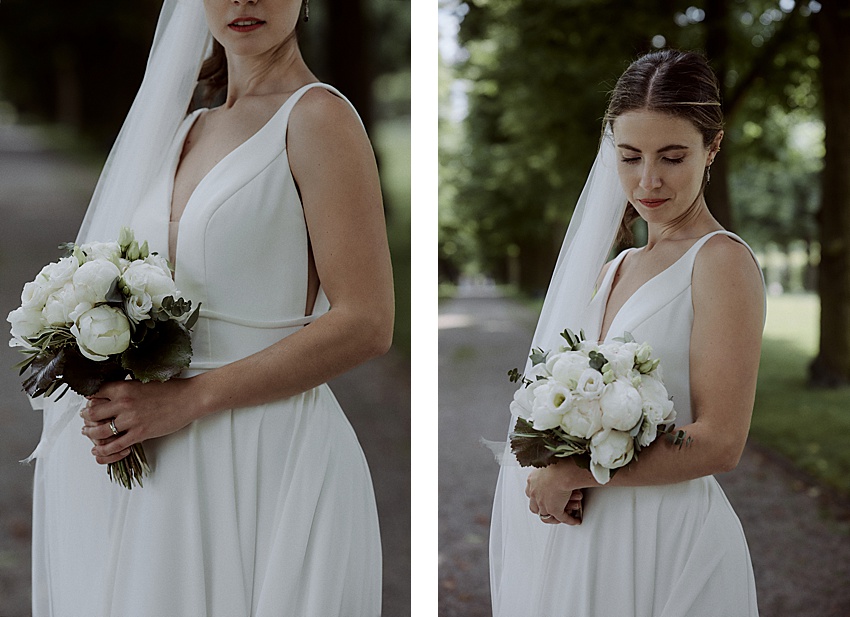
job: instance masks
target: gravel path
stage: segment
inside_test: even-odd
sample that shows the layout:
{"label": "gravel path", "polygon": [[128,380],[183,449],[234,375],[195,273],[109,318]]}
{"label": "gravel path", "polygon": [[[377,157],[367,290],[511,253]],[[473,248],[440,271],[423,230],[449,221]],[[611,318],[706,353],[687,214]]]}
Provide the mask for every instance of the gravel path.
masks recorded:
{"label": "gravel path", "polygon": [[[439,456],[440,523],[439,528],[439,613],[441,617],[490,617],[487,542],[491,504],[498,470],[491,453],[477,442],[482,437],[493,440],[505,439],[508,417],[507,405],[515,387],[505,376],[508,368],[523,366],[534,326],[534,317],[526,307],[501,297],[491,286],[468,286],[461,289],[458,297],[441,305],[439,320],[440,437]],[[736,471],[718,477],[741,520],[751,551],[762,617],[850,617],[850,504],[838,500],[771,451],[750,442]]]}
{"label": "gravel path", "polygon": [[[58,243],[73,240],[99,171],[51,151],[34,128],[0,126],[0,315],[3,325],[0,332],[7,333],[6,314],[18,306],[21,287],[37,273],[42,266],[59,258]],[[392,352],[367,364],[330,383],[362,442],[373,476],[381,524],[384,559],[384,616],[410,616],[410,361]],[[0,617],[24,617],[30,614],[30,557],[32,468],[16,463],[27,456],[38,441],[41,428],[41,415],[32,411],[21,392],[16,373],[8,368],[18,361],[17,352],[6,347],[5,334],[0,334],[0,493]]]}

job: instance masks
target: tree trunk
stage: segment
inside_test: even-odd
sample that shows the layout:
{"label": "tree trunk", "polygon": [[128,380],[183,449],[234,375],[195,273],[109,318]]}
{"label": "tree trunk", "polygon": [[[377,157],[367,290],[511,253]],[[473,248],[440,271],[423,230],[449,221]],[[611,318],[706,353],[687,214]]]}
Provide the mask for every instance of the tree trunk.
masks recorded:
{"label": "tree trunk", "polygon": [[[706,38],[705,45],[706,55],[710,61],[719,79],[722,98],[726,99],[726,91],[725,82],[727,71],[729,13],[727,0],[705,0],[705,26]],[[705,191],[706,201],[713,216],[728,230],[733,231],[734,227],[728,183],[728,149],[722,155],[718,155],[711,168],[711,181]]]}
{"label": "tree trunk", "polygon": [[850,150],[847,146],[850,140],[850,38],[845,35],[850,28],[850,10],[837,2],[823,2],[821,12],[813,17],[817,34],[819,38],[823,111],[825,127],[825,153],[822,177],[822,201],[819,217],[821,245],[821,257],[818,273],[818,289],[821,303],[820,342],[819,353],[810,367],[810,382],[814,385],[829,387],[850,383]]}
{"label": "tree trunk", "polygon": [[372,126],[372,101],[371,88],[373,79],[372,66],[368,52],[369,24],[362,0],[330,0],[324,4],[327,8],[328,32],[328,40],[333,47],[329,54],[330,74],[329,81],[349,98],[358,111],[367,129]]}

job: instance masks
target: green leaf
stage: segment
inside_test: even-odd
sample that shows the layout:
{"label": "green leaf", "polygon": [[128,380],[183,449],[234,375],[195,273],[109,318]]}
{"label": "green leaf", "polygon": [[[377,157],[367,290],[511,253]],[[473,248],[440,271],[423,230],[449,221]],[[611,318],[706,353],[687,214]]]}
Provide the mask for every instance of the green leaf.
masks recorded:
{"label": "green leaf", "polygon": [[120,277],[117,277],[111,284],[106,294],[105,298],[106,304],[122,307],[124,302],[124,297],[119,286],[120,284]]}
{"label": "green leaf", "polygon": [[54,384],[59,378],[63,371],[66,359],[66,349],[62,348],[55,353],[48,352],[35,356],[28,367],[32,372],[22,383],[24,390],[32,397],[36,397],[46,393]]}
{"label": "green leaf", "polygon": [[545,363],[548,356],[548,352],[543,352],[543,350],[538,348],[533,350],[530,356],[532,363],[535,366],[542,363]]}
{"label": "green leaf", "polygon": [[186,329],[191,330],[196,323],[199,317],[199,313],[201,305],[200,302],[197,307],[187,320],[185,324]]}
{"label": "green leaf", "polygon": [[94,361],[82,355],[76,347],[70,347],[66,350],[66,359],[62,377],[62,381],[79,394],[85,396],[90,396],[95,394],[106,381],[122,381],[127,375],[116,359],[110,359],[103,361]]}
{"label": "green leaf", "polygon": [[517,368],[512,369],[508,371],[509,380],[513,383],[518,382],[521,378],[522,377]]}
{"label": "green leaf", "polygon": [[188,331],[181,325],[174,321],[165,321],[157,323],[155,328],[149,330],[140,345],[132,345],[121,356],[121,365],[130,372],[134,378],[144,383],[151,381],[165,381],[177,375],[190,364],[192,354],[191,341]]}
{"label": "green leaf", "polygon": [[531,466],[539,468],[548,466],[556,461],[556,456],[547,446],[545,431],[537,431],[526,419],[518,418],[514,430],[510,436],[511,448],[521,466]]}
{"label": "green leaf", "polygon": [[601,372],[602,367],[608,362],[604,355],[596,351],[592,351],[588,354],[589,360],[589,367]]}

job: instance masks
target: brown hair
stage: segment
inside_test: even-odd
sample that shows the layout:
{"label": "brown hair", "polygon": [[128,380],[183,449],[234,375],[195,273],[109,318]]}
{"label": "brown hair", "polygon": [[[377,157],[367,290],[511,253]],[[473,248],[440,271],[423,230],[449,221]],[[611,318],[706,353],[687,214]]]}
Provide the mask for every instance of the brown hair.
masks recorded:
{"label": "brown hair", "polygon": [[[633,62],[620,77],[611,93],[608,107],[603,122],[603,130],[612,128],[617,117],[629,111],[646,110],[662,112],[690,121],[702,135],[704,146],[709,147],[723,126],[719,84],[716,76],[703,56],[693,52],[666,49],[646,54]],[[618,234],[617,242],[620,246],[634,242],[630,226],[640,216],[630,203],[626,209]],[[701,187],[701,192],[705,189],[707,178],[707,167]]]}

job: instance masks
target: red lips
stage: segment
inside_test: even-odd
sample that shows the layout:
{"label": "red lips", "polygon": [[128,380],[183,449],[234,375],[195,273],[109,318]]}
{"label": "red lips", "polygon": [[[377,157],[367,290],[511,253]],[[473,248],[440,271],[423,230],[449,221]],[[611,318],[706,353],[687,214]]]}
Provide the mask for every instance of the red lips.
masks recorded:
{"label": "red lips", "polygon": [[251,32],[263,26],[266,22],[256,18],[248,16],[249,17],[240,17],[235,19],[227,25],[229,28],[237,32]]}
{"label": "red lips", "polygon": [[667,199],[642,199],[638,201],[646,207],[650,208],[654,208],[659,206],[669,200]]}

